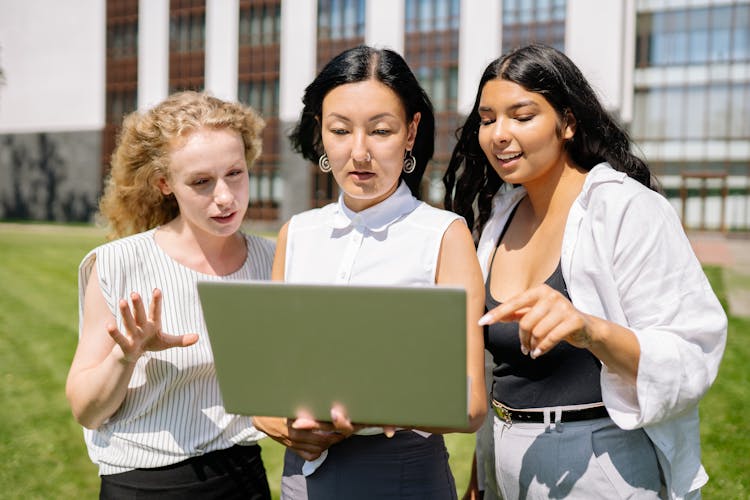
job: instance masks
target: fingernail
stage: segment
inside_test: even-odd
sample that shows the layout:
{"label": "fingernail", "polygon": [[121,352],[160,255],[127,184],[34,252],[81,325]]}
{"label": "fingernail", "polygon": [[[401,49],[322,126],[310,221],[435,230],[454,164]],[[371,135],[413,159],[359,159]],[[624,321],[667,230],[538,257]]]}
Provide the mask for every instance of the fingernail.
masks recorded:
{"label": "fingernail", "polygon": [[334,422],[340,420],[341,416],[338,410],[335,409],[331,409],[331,417]]}
{"label": "fingernail", "polygon": [[527,347],[523,344],[522,343],[520,347],[523,355],[528,355],[529,353],[529,351]]}
{"label": "fingernail", "polygon": [[532,359],[536,359],[538,357],[542,354],[542,352],[539,348],[535,348],[531,353],[531,357]]}
{"label": "fingernail", "polygon": [[488,313],[483,316],[479,319],[478,324],[480,326],[484,326],[490,323],[492,319],[492,316]]}
{"label": "fingernail", "polygon": [[387,438],[391,438],[395,435],[395,431],[392,429],[388,429],[384,431],[384,433]]}

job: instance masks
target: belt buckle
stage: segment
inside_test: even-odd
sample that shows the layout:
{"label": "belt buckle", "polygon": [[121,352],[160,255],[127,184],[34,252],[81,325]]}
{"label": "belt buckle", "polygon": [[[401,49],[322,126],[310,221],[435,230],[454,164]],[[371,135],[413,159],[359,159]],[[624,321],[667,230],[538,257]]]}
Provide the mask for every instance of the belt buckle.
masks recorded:
{"label": "belt buckle", "polygon": [[502,406],[493,404],[494,409],[499,418],[509,427],[512,426],[512,420],[510,412],[506,408]]}

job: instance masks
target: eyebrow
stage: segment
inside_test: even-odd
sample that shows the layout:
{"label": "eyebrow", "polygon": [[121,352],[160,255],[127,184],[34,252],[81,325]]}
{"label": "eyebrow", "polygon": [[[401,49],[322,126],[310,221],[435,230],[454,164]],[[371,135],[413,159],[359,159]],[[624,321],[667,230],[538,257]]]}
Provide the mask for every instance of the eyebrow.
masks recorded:
{"label": "eyebrow", "polygon": [[[383,112],[385,113],[380,113],[368,119],[368,122],[376,121],[386,117],[397,118],[396,116],[388,112]],[[352,120],[346,116],[334,112],[330,112],[325,118],[337,118],[348,122]]]}
{"label": "eyebrow", "polygon": [[[515,103],[507,108],[511,111],[527,106],[539,106],[536,102],[532,100],[523,100]],[[478,112],[488,112],[493,110],[490,107],[486,106],[481,106],[481,104],[478,108]]]}

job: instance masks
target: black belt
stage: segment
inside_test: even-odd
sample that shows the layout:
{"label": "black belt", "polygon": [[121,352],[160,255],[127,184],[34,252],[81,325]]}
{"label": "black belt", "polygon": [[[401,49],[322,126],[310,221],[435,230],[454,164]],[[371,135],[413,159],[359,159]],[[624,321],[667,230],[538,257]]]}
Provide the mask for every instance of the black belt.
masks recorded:
{"label": "black belt", "polygon": [[[527,409],[521,410],[509,408],[494,400],[491,403],[495,412],[500,419],[508,423],[514,422],[543,423],[545,411],[544,409]],[[606,418],[609,416],[607,411],[603,404],[600,404],[595,406],[583,407],[579,409],[568,409],[561,412],[560,422],[570,422]],[[551,414],[552,419],[554,420],[555,409],[547,409]]]}

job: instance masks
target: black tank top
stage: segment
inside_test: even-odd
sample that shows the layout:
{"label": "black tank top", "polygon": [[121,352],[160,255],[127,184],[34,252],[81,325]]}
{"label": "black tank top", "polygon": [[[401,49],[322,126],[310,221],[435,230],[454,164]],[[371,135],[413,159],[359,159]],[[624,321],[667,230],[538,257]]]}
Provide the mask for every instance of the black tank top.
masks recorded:
{"label": "black tank top", "polygon": [[[575,347],[564,341],[535,360],[521,352],[518,334],[518,322],[494,324],[484,328],[485,347],[492,354],[495,365],[493,372],[493,398],[511,408],[522,409],[596,403],[602,401],[600,381],[601,362],[589,351]],[[560,263],[545,283],[569,298]],[[487,310],[501,304],[493,298],[490,291],[491,271],[497,249],[495,249],[485,285]],[[499,245],[515,213],[514,209],[498,240]]]}

